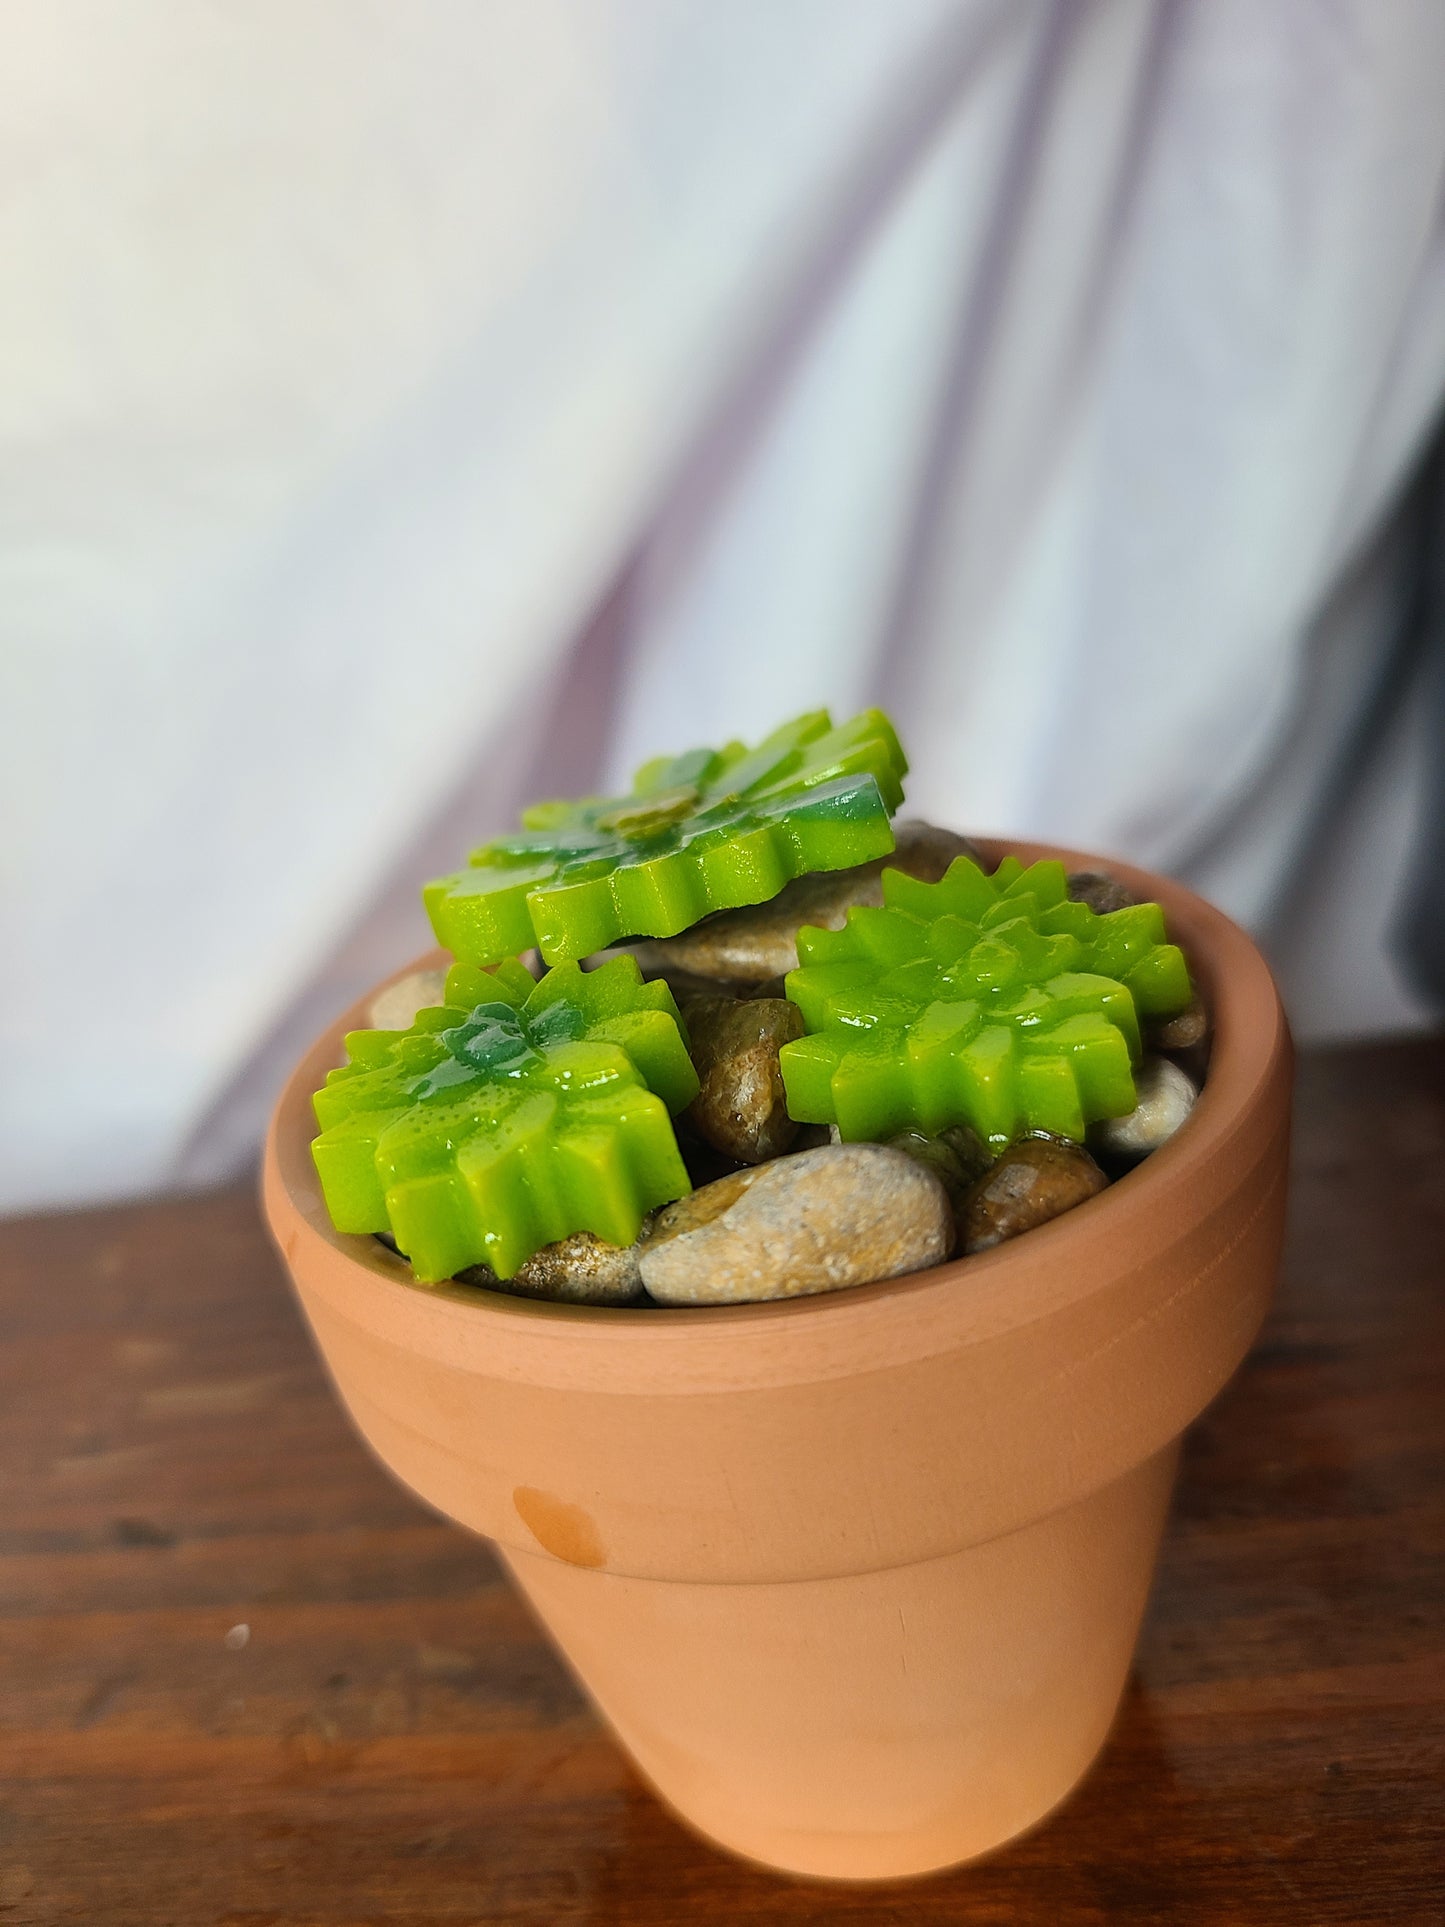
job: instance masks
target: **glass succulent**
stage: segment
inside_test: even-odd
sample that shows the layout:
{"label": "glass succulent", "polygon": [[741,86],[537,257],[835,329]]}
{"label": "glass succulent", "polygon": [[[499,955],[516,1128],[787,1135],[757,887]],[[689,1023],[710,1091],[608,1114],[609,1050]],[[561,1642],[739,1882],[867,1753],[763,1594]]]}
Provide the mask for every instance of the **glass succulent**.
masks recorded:
{"label": "glass succulent", "polygon": [[1137,904],[1102,916],[1068,898],[1063,864],[1047,860],[1025,868],[1008,856],[991,878],[966,858],[958,858],[939,882],[927,885],[891,869],[883,874],[884,905],[851,909],[842,931],[804,928],[798,938],[800,966],[787,977],[787,996],[801,1009],[809,1035],[782,1048],[781,1059],[789,1112],[798,1121],[836,1124],[844,1140],[885,1138],[907,1129],[931,1134],[965,1122],[996,1148],[1029,1130],[1082,1139],[1089,1122],[1135,1109],[1133,1066],[1140,1052],[1138,1013],[1161,1017],[1188,1006],[1192,993],[1182,954],[1165,937],[1162,910],[1154,903]]}
{"label": "glass succulent", "polygon": [[862,864],[894,848],[890,817],[901,801],[906,760],[888,718],[874,708],[835,728],[825,710],[795,718],[750,750],[740,742],[653,760],[638,770],[629,795],[538,804],[523,813],[521,829],[475,850],[466,869],[428,884],[423,895],[438,941],[457,957],[480,965],[536,947],[549,964],[586,956],[628,936],[673,936],[710,912],[768,900],[796,875]]}
{"label": "glass succulent", "polygon": [[635,1240],[645,1213],[690,1191],[669,1115],[688,1104],[699,1088],[671,993],[663,983],[643,984],[634,959],[623,956],[585,975],[574,962],[549,972],[538,982],[514,959],[492,973],[461,963],[448,972],[443,1006],[422,1010],[407,1031],[357,1031],[347,1037],[348,1064],[332,1072],[313,1101],[321,1131],[312,1148],[325,1200],[337,1229],[355,1233],[390,1233],[421,1281],[434,1282],[482,1262],[507,1279],[538,1249],[579,1230],[623,1246]]}

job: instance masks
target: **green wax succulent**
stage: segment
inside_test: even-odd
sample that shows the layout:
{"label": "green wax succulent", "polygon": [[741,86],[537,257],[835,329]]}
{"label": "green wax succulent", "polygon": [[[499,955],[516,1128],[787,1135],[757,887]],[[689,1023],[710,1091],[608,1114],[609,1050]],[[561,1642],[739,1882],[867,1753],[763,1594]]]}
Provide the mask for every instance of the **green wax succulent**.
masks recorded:
{"label": "green wax succulent", "polygon": [[643,984],[634,959],[623,956],[588,974],[572,962],[535,981],[515,959],[491,973],[460,963],[447,974],[444,1005],[422,1010],[407,1031],[358,1031],[347,1036],[348,1064],[331,1072],[313,1101],[321,1132],[311,1146],[328,1211],[341,1232],[391,1234],[421,1281],[434,1282],[481,1262],[506,1279],[539,1248],[582,1229],[617,1245],[633,1242],[646,1212],[691,1190],[669,1116],[688,1103],[699,1089],[671,993],[663,983]]}
{"label": "green wax succulent", "polygon": [[711,912],[766,901],[797,875],[863,864],[894,849],[890,816],[901,801],[906,762],[889,720],[874,708],[835,728],[824,710],[793,719],[751,750],[739,742],[651,761],[637,771],[630,795],[539,804],[523,812],[522,829],[475,850],[465,870],[426,885],[424,901],[439,942],[459,958],[480,965],[536,946],[547,963],[582,958],[627,936],[672,936]]}
{"label": "green wax succulent", "polygon": [[1131,1112],[1137,1102],[1132,1068],[1141,1050],[1137,1013],[1160,1017],[1186,1007],[1193,995],[1182,954],[1165,939],[1162,910],[1151,902],[1100,915],[1068,898],[1063,864],[1047,860],[1025,868],[1008,856],[991,878],[960,856],[939,883],[925,884],[894,870],[883,872],[884,907],[854,907],[841,931],[804,928],[798,938],[800,965],[786,980],[787,996],[801,1009],[809,1035],[782,1048],[781,1061],[789,1113],[800,1122],[836,1123],[844,1140],[879,1139],[910,1129],[932,1134],[965,1122],[996,1148],[1030,1129],[1081,1139],[1090,1121]]}

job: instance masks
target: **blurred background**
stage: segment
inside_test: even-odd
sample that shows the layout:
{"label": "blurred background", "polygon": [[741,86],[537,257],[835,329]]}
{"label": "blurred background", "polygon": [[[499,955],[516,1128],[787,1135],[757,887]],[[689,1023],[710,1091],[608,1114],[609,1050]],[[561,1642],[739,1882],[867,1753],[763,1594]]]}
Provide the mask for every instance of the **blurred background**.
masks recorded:
{"label": "blurred background", "polygon": [[963,830],[1043,837],[1178,873],[1259,933],[1307,1040],[1429,1027],[1445,1007],[1445,198],[1445,6],[1425,0],[428,0],[397,8],[335,0],[26,0],[6,12],[0,88],[0,581],[0,1208],[18,1210],[207,1182],[249,1168],[275,1086],[313,1030],[429,941],[418,888],[538,797],[610,786],[650,753],[762,733],[802,708],[887,706],[911,755],[908,811]]}

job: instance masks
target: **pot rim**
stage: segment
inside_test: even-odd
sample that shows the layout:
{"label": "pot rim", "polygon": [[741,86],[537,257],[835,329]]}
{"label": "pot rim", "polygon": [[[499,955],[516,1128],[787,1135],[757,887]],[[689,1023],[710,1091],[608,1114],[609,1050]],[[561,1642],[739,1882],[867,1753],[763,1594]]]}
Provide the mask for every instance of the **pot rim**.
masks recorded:
{"label": "pot rim", "polygon": [[[1020,839],[977,838],[975,844],[989,859],[1057,857],[1070,869],[1105,867],[1138,894],[1161,902],[1172,938],[1184,946],[1195,983],[1211,1009],[1214,1037],[1208,1077],[1186,1126],[1140,1166],[1062,1217],[987,1252],[875,1284],[759,1304],[686,1308],[613,1308],[556,1304],[463,1286],[419,1284],[373,1237],[336,1232],[325,1210],[309,1149],[316,1130],[309,1100],[380,988],[446,958],[439,950],[418,957],[371,989],[319,1036],[287,1079],[267,1132],[262,1182],[265,1215],[286,1258],[337,1314],[367,1329],[384,1322],[401,1341],[444,1362],[495,1377],[612,1393],[713,1393],[857,1375],[860,1358],[883,1370],[1004,1335],[1050,1318],[1109,1288],[1138,1265],[1119,1262],[1127,1217],[1156,1214],[1183,1226],[1200,1216],[1200,1177],[1246,1130],[1291,1050],[1285,1017],[1268,965],[1250,938],[1222,912],[1183,886],[1124,861]],[[1231,1246],[1249,1227],[1220,1235]]]}

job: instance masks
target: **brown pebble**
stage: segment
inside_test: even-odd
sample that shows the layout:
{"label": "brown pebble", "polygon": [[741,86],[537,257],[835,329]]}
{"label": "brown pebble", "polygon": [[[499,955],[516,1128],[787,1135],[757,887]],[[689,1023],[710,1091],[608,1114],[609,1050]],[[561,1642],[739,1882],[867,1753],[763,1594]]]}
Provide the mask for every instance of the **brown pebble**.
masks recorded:
{"label": "brown pebble", "polygon": [[1026,1137],[1008,1146],[989,1170],[969,1191],[959,1210],[959,1237],[965,1254],[981,1252],[1044,1223],[1092,1197],[1108,1185],[1105,1174],[1083,1147],[1064,1138]]}
{"label": "brown pebble", "polygon": [[1130,907],[1139,901],[1127,887],[1110,873],[1102,871],[1071,872],[1066,879],[1069,899],[1085,904],[1098,915],[1106,915],[1123,908]]}
{"label": "brown pebble", "polygon": [[804,1035],[801,1011],[783,999],[741,1000],[725,995],[689,998],[681,1004],[701,1088],[685,1114],[694,1131],[725,1156],[742,1163],[757,1164],[786,1152],[797,1137],[798,1125],[788,1114],[779,1058],[780,1046]]}
{"label": "brown pebble", "polygon": [[1168,1018],[1145,1021],[1145,1039],[1147,1047],[1156,1051],[1181,1052],[1195,1049],[1205,1042],[1210,1030],[1208,1015],[1202,1003],[1196,1000],[1184,1010]]}
{"label": "brown pebble", "polygon": [[1143,1027],[1145,1048],[1165,1055],[1182,1069],[1198,1090],[1205,1083],[1212,1049],[1212,1027],[1208,1010],[1197,1000],[1185,1010],[1168,1019],[1145,1020]]}

